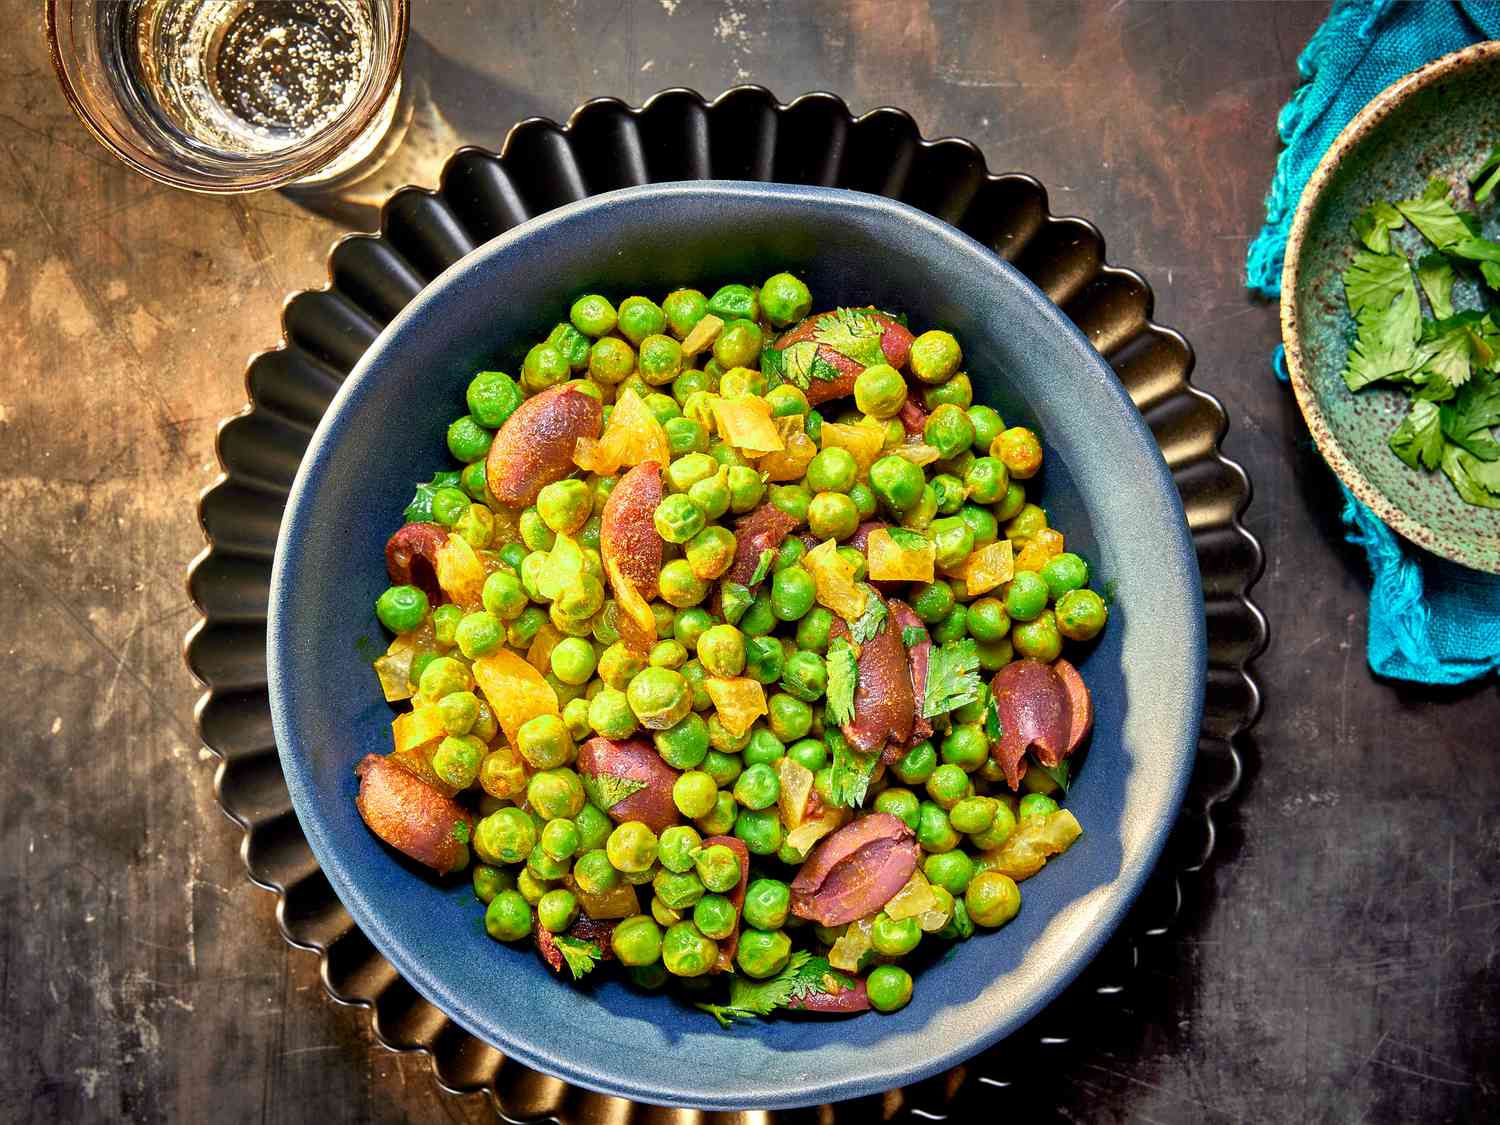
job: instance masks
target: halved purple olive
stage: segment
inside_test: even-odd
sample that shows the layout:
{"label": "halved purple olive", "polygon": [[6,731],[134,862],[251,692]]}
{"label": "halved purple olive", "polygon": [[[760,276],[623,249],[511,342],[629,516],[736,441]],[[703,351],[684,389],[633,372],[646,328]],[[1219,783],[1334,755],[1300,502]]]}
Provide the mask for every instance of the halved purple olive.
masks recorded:
{"label": "halved purple olive", "polygon": [[991,746],[991,753],[1013,790],[1018,788],[1023,770],[1023,759],[1028,750],[1035,750],[1039,763],[1055,767],[1074,750],[1087,734],[1093,721],[1090,694],[1076,670],[1068,661],[1060,659],[1051,665],[1026,658],[1007,665],[996,674],[991,685],[1001,731],[1000,739]]}
{"label": "halved purple olive", "polygon": [[653,516],[663,494],[660,466],[655,462],[648,461],[634,467],[621,478],[608,497],[601,516],[600,539],[601,557],[613,560],[620,574],[646,602],[657,597],[659,575],[662,568],[664,543],[655,526]]}
{"label": "halved purple olive", "polygon": [[664,762],[651,743],[641,739],[618,741],[596,736],[579,748],[577,767],[590,794],[615,822],[640,821],[657,833],[681,820],[671,795],[679,773]]}
{"label": "halved purple olive", "polygon": [[[855,380],[867,364],[846,355],[828,343],[819,343],[815,355],[838,373],[837,378],[830,380],[815,378],[810,381],[806,391],[809,403],[814,406],[822,402],[852,394]],[[872,309],[849,310],[882,326],[880,348],[884,362],[898,369],[906,365],[914,338],[910,331],[892,317]],[[815,340],[819,331],[819,321],[833,314],[825,312],[809,316],[783,334],[768,350],[783,350],[794,344]]]}
{"label": "halved purple olive", "polygon": [[736,550],[734,560],[724,577],[728,581],[748,586],[759,568],[762,552],[768,550],[774,553],[778,551],[786,537],[796,527],[796,520],[767,502],[741,517],[735,524]]}
{"label": "halved purple olive", "polygon": [[[861,753],[872,753],[882,749],[889,740],[903,746],[911,739],[915,720],[915,700],[906,651],[901,639],[900,630],[889,613],[879,632],[861,647],[858,659],[858,679],[855,693],[853,719],[841,726],[841,732],[855,750]],[[847,625],[836,617],[831,630],[832,637],[848,636]]]}
{"label": "halved purple olive", "polygon": [[786,1004],[789,1009],[825,1014],[851,1014],[869,1010],[870,1006],[864,978],[857,978],[853,987],[830,992],[808,992],[801,997],[792,996]]}
{"label": "halved purple olive", "polygon": [[[910,738],[906,744],[889,744],[886,751],[887,763],[893,761],[914,743],[929,738],[933,732],[931,721],[921,715],[921,704],[925,697],[931,642],[925,625],[910,606],[896,598],[888,601],[890,617],[899,631],[907,652],[908,666],[914,698],[914,720]],[[916,629],[921,635],[914,643],[906,644],[908,629]]]}
{"label": "halved purple olive", "polygon": [[831,834],[815,847],[790,886],[792,913],[826,926],[836,926],[871,915],[883,907],[906,884],[918,862],[920,850],[912,830],[896,816],[886,813],[874,813],[855,821]]}
{"label": "halved purple olive", "polygon": [[438,550],[448,542],[448,531],[438,524],[425,522],[411,522],[398,529],[387,542],[385,551],[388,573],[393,585],[413,585],[423,590],[434,605],[447,600],[438,581],[436,569]]}
{"label": "halved purple olive", "polygon": [[522,402],[496,434],[486,458],[487,485],[492,495],[503,505],[520,509],[534,502],[542,488],[565,477],[575,469],[573,457],[579,437],[599,438],[602,428],[602,406],[598,400],[568,385],[550,388]]}
{"label": "halved purple olive", "polygon": [[[594,943],[600,950],[600,958],[606,960],[613,959],[612,932],[618,921],[598,921],[581,917],[566,932],[567,936],[583,941]],[[533,938],[542,957],[555,972],[561,972],[566,961],[554,935],[544,927],[533,923]]]}
{"label": "halved purple olive", "polygon": [[460,869],[469,862],[468,842],[473,828],[473,815],[451,798],[439,793],[404,768],[380,755],[368,754],[354,769],[361,782],[355,805],[365,823],[376,836],[408,857],[443,874]]}

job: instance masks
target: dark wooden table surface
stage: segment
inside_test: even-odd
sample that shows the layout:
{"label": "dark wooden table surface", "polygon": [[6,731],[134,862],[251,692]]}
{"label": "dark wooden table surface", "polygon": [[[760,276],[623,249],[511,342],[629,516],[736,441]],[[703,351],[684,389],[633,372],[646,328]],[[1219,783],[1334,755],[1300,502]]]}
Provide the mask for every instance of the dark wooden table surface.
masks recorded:
{"label": "dark wooden table surface", "polygon": [[[431,182],[438,156],[462,141],[497,147],[511,122],[531,114],[561,116],[590,95],[640,98],[677,83],[710,93],[752,79],[788,98],[811,88],[838,91],[857,109],[901,104],[929,134],[973,137],[995,169],[1031,171],[1051,188],[1054,210],[1090,216],[1107,232],[1111,260],[1141,269],[1156,290],[1158,318],[1185,331],[1198,349],[1197,382],[1226,401],[1234,423],[1226,447],[1249,468],[1257,493],[1248,518],[1269,559],[1256,597],[1271,619],[1274,643],[1257,665],[1267,702],[1213,867],[1196,884],[1181,929],[1151,962],[1130,1018],[1038,1084],[1039,1119],[1098,1122],[1465,1121],[1500,1116],[1500,700],[1494,682],[1441,693],[1376,682],[1363,660],[1367,586],[1362,555],[1342,541],[1336,490],[1266,359],[1278,336],[1274,309],[1246,298],[1240,272],[1278,147],[1272,123],[1296,83],[1295,57],[1324,13],[1324,4],[991,3],[986,0],[524,0],[423,0],[407,69],[419,93],[418,129],[390,178]],[[214,477],[213,426],[243,402],[243,358],[274,342],[283,295],[319,283],[340,222],[273,194],[218,201],[156,187],[111,161],[70,115],[49,72],[36,0],[0,0],[0,338],[5,341],[0,400],[0,623],[10,687],[0,778],[0,1121],[485,1121],[487,1103],[440,1093],[421,1059],[394,1057],[371,1040],[367,1019],[324,998],[312,958],[277,937],[271,899],[242,878],[237,831],[215,810],[210,757],[195,737],[180,638],[193,618],[182,573],[201,545],[193,499]]]}

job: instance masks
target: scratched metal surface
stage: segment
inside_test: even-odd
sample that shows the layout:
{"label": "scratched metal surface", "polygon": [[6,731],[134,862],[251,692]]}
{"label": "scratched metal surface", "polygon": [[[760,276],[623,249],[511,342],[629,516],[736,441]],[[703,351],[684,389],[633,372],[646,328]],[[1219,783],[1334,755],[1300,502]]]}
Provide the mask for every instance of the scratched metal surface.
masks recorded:
{"label": "scratched metal surface", "polygon": [[[1442,694],[1377,684],[1362,663],[1365,593],[1362,557],[1341,541],[1335,491],[1287,397],[1265,374],[1276,316],[1243,296],[1238,270],[1276,150],[1271,121],[1293,86],[1295,55],[1323,13],[1323,5],[989,3],[985,0],[655,0],[489,3],[430,0],[419,6],[408,74],[419,95],[411,142],[388,173],[392,183],[430,180],[440,157],[462,140],[497,147],[510,122],[608,92],[635,102],[669,84],[712,91],[748,78],[782,93],[832,88],[858,110],[889,102],[909,108],[927,133],[971,136],[997,169],[1027,169],[1050,186],[1054,209],[1092,215],[1111,234],[1110,257],[1139,267],[1157,291],[1157,319],[1187,330],[1200,354],[1194,382],[1224,399],[1236,426],[1225,444],[1259,486],[1246,522],[1267,547],[1268,571],[1255,596],[1273,621],[1273,646],[1257,666],[1267,705],[1247,760],[1248,778],[1181,932],[1147,961],[1150,986],[1037,1094],[1036,1120],[1169,1122],[1474,1120],[1493,1114],[1499,1097],[1500,773],[1492,767],[1500,709],[1495,683]],[[5,378],[0,383],[0,630],[17,702],[8,707],[0,790],[0,1121],[489,1121],[487,1103],[437,1091],[422,1059],[389,1055],[369,1038],[368,1021],[323,997],[314,962],[275,937],[271,898],[242,880],[235,829],[217,814],[189,713],[195,695],[177,648],[191,609],[180,576],[201,543],[191,500],[213,478],[212,425],[243,402],[243,358],[272,343],[282,295],[320,282],[331,238],[369,214],[361,197],[314,210],[276,195],[218,201],[170,193],[116,167],[71,118],[49,74],[35,2],[0,0],[0,295]]]}

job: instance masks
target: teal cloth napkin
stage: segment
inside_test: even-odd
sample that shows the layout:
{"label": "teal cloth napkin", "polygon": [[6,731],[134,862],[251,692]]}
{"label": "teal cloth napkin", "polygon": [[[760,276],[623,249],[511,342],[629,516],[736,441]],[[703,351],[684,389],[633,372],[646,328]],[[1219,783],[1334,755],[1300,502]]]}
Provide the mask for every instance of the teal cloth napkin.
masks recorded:
{"label": "teal cloth napkin", "polygon": [[[1500,4],[1493,0],[1428,0],[1408,3],[1395,0],[1336,0],[1328,17],[1297,59],[1303,82],[1277,119],[1283,145],[1266,203],[1266,224],[1248,249],[1247,274],[1249,289],[1266,297],[1279,297],[1282,265],[1292,218],[1304,187],[1329,144],[1370,99],[1401,76],[1437,58],[1475,42],[1500,37]],[[1428,684],[1454,684],[1474,679],[1500,668],[1500,578],[1466,569],[1436,557],[1397,536],[1345,488],[1346,537],[1366,550],[1373,578],[1366,652],[1371,669],[1381,676]],[[1283,350],[1278,347],[1273,360],[1278,377],[1286,381]]]}

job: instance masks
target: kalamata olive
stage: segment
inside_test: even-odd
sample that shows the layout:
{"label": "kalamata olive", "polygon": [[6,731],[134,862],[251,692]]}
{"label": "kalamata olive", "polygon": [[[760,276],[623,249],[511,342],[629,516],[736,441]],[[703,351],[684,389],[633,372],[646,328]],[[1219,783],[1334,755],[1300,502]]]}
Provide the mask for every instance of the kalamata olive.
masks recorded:
{"label": "kalamata olive", "polygon": [[[855,693],[853,719],[841,726],[841,732],[855,750],[861,753],[872,753],[882,749],[889,740],[903,746],[911,740],[915,719],[915,700],[911,675],[899,629],[889,612],[878,633],[861,647],[858,659],[858,679]],[[831,628],[831,637],[848,636],[847,625],[836,617]]]}
{"label": "kalamata olive", "polygon": [[792,997],[786,1005],[790,1009],[825,1014],[851,1014],[869,1010],[870,1005],[863,978],[855,978],[853,987],[827,992],[807,992],[800,997]]}
{"label": "kalamata olive", "polygon": [[912,830],[902,821],[890,813],[875,813],[859,819],[833,833],[814,847],[791,885],[791,912],[826,926],[836,926],[868,916],[879,910],[903,887],[918,863],[920,850]]}
{"label": "kalamata olive", "polygon": [[[925,625],[910,606],[898,599],[889,599],[888,604],[890,618],[899,634],[907,651],[908,668],[914,699],[914,721],[908,744],[889,743],[885,755],[892,762],[903,753],[911,743],[929,738],[933,732],[931,721],[921,715],[921,703],[925,697],[928,667],[931,649],[931,642]],[[918,630],[920,636],[912,643],[907,643],[908,630]]]}
{"label": "kalamata olive", "polygon": [[361,782],[355,805],[373,834],[412,859],[444,874],[468,863],[468,844],[473,828],[473,816],[456,801],[436,791],[402,767],[379,755],[368,754],[354,769]]}
{"label": "kalamata olive", "polygon": [[769,551],[774,555],[780,548],[786,537],[796,526],[796,520],[767,501],[742,517],[735,523],[736,551],[732,564],[724,577],[727,581],[749,586],[761,562],[762,552]]}
{"label": "kalamata olive", "polygon": [[598,795],[596,800],[615,822],[640,821],[658,833],[681,820],[672,796],[672,791],[679,774],[664,762],[651,743],[640,738],[618,741],[596,736],[579,747],[577,766],[587,788]]}
{"label": "kalamata olive", "polygon": [[649,602],[657,596],[664,549],[663,541],[655,526],[653,516],[663,494],[660,465],[647,461],[633,468],[620,479],[606,501],[601,517],[600,540],[600,555],[615,562],[621,575],[628,580],[641,598]]}
{"label": "kalamata olive", "polygon": [[[867,365],[839,351],[829,343],[820,343],[815,355],[838,372],[838,378],[830,380],[812,378],[806,390],[808,402],[813,405],[852,394],[855,380]],[[898,369],[906,366],[914,336],[893,318],[872,309],[846,310],[869,320],[882,327],[880,346],[884,362]],[[773,345],[773,350],[782,351],[791,345],[816,338],[820,331],[819,321],[833,314],[825,312],[809,316],[781,336]]]}
{"label": "kalamata olive", "polygon": [[[598,947],[600,959],[609,960],[614,958],[611,937],[618,920],[601,921],[580,917],[566,932],[569,937],[594,944]],[[534,924],[532,934],[541,956],[555,972],[561,972],[566,962],[554,935],[543,926]]]}
{"label": "kalamata olive", "polygon": [[447,600],[438,581],[436,570],[438,550],[448,542],[448,531],[436,523],[414,522],[406,524],[395,532],[386,543],[385,554],[388,572],[392,585],[413,585],[423,590],[434,605]]}
{"label": "kalamata olive", "polygon": [[1052,665],[1028,659],[1009,663],[996,674],[991,685],[1001,731],[1000,739],[991,746],[991,752],[1013,790],[1019,787],[1025,753],[1033,748],[1040,763],[1055,767],[1076,748],[1088,732],[1092,722],[1092,708],[1088,691],[1073,665],[1062,659]]}
{"label": "kalamata olive", "polygon": [[577,440],[582,437],[597,439],[602,431],[602,407],[599,401],[569,385],[553,387],[523,401],[494,437],[486,459],[486,474],[489,491],[503,505],[519,508],[534,503],[542,488],[569,475],[575,468],[573,457]]}

